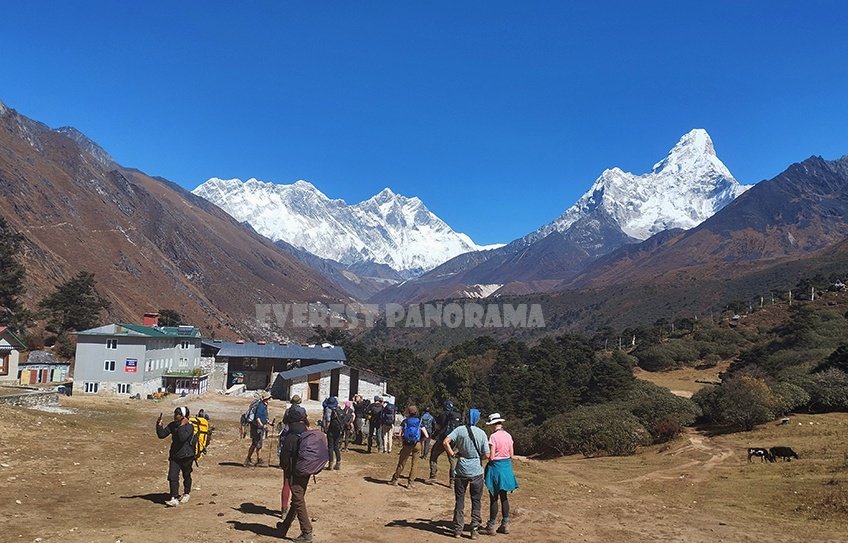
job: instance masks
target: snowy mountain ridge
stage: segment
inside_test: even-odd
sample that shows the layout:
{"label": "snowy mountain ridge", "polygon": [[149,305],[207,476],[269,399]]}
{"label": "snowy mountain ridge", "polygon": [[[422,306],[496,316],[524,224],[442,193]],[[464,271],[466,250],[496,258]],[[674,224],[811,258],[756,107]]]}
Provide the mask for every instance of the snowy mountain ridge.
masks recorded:
{"label": "snowy mountain ridge", "polygon": [[607,216],[628,236],[637,240],[644,240],[660,232],[674,228],[691,229],[714,214],[752,186],[739,184],[716,154],[712,140],[705,129],[693,129],[682,137],[663,160],[657,162],[649,173],[638,175],[615,168],[605,170],[586,193],[557,219],[517,241],[523,246],[543,238],[554,231],[565,232],[579,220],[595,214]]}
{"label": "snowy mountain ridge", "polygon": [[493,248],[498,246],[479,246],[463,233],[457,233],[427,208],[419,198],[400,195],[387,188],[367,200],[351,205],[340,199],[331,199],[309,182],[301,180],[289,185],[262,181],[252,178],[247,180],[210,178],[191,192],[214,203],[239,221],[248,223],[259,233],[275,241],[281,240],[321,257],[347,264],[366,262],[385,264],[409,277],[425,272],[462,253]]}

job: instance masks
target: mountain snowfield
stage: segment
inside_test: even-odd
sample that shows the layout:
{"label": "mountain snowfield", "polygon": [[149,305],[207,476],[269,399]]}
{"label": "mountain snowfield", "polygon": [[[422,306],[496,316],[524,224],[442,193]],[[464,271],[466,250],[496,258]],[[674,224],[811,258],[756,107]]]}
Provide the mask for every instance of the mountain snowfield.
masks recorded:
{"label": "mountain snowfield", "polygon": [[583,196],[557,219],[521,239],[523,246],[543,238],[554,231],[565,232],[581,218],[599,211],[604,211],[614,220],[625,234],[638,240],[644,240],[660,232],[674,228],[691,229],[710,217],[752,186],[739,184],[727,168],[716,155],[712,140],[705,129],[693,129],[682,137],[664,159],[654,165],[651,172],[638,175],[615,168],[605,170]]}
{"label": "mountain snowfield", "polygon": [[289,185],[261,181],[253,178],[248,180],[211,178],[191,191],[215,204],[239,221],[248,223],[259,233],[275,241],[281,240],[321,257],[334,260],[347,265],[362,262],[385,264],[408,277],[423,273],[462,253],[499,247],[477,245],[465,234],[456,232],[427,208],[419,198],[399,195],[387,188],[365,201],[350,206],[340,199],[330,199],[309,182],[301,180]]}

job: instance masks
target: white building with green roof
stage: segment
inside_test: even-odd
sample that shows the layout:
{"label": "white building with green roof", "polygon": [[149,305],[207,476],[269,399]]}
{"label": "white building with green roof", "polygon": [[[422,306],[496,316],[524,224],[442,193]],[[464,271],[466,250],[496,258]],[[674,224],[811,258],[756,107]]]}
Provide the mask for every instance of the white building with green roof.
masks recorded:
{"label": "white building with green roof", "polygon": [[209,373],[201,366],[201,339],[200,330],[193,326],[162,327],[154,324],[144,325],[117,323],[78,332],[74,374],[74,389],[76,393],[90,394],[143,395],[163,391],[179,394],[196,394],[206,392]]}

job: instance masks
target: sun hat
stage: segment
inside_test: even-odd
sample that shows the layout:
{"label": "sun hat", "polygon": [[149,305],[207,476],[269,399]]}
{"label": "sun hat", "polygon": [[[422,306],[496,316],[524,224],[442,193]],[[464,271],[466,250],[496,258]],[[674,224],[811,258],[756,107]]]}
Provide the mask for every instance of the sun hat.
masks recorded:
{"label": "sun hat", "polygon": [[262,390],[259,394],[259,400],[262,401],[266,401],[271,399],[271,395],[267,392]]}
{"label": "sun hat", "polygon": [[290,402],[292,404],[300,404],[302,400],[301,399],[300,395],[299,395],[296,394],[291,397]]}
{"label": "sun hat", "polygon": [[485,425],[491,425],[504,422],[506,420],[498,413],[493,413],[488,416],[488,420]]}

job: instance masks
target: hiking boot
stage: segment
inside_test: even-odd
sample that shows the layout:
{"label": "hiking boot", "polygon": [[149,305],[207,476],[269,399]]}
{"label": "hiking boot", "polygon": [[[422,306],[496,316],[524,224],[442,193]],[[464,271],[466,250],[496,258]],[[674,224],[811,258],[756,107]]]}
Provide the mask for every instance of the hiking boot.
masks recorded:
{"label": "hiking boot", "polygon": [[397,477],[392,477],[392,478],[389,482],[389,484],[393,486],[397,486],[398,482],[398,481]]}
{"label": "hiking boot", "polygon": [[509,530],[508,523],[503,523],[497,528],[497,533],[505,534],[509,534]]}
{"label": "hiking boot", "polygon": [[292,540],[294,542],[298,542],[302,543],[311,542],[313,541],[312,533],[301,533],[300,535]]}
{"label": "hiking boot", "polygon": [[180,501],[175,497],[171,497],[168,501],[164,502],[167,507],[175,507],[179,505]]}
{"label": "hiking boot", "polygon": [[180,504],[184,504],[188,502],[190,499],[190,495],[191,494],[187,493],[180,498],[179,502]]}
{"label": "hiking boot", "polygon": [[255,464],[256,467],[266,467],[267,465],[263,459],[259,459]]}
{"label": "hiking boot", "polygon": [[407,488],[411,490],[415,488],[415,482],[411,479],[409,479],[407,486]]}
{"label": "hiking boot", "polygon": [[334,466],[333,465],[333,470],[337,470],[336,471],[340,470],[340,462],[336,462]]}
{"label": "hiking boot", "polygon": [[453,537],[458,539],[462,538],[462,535],[461,531],[455,531]]}
{"label": "hiking boot", "polygon": [[481,533],[492,536],[496,535],[496,523],[494,522],[489,522],[486,527],[481,530]]}
{"label": "hiking boot", "polygon": [[248,457],[244,462],[244,467],[251,467],[254,465],[250,458]]}
{"label": "hiking boot", "polygon": [[473,540],[475,540],[479,538],[479,533],[478,528],[475,527],[471,529],[470,534],[470,538]]}

